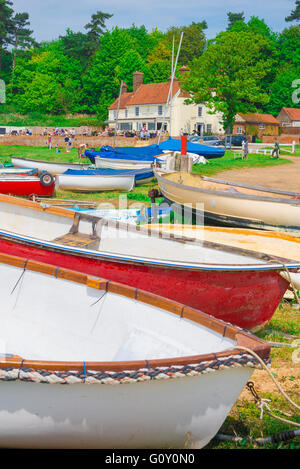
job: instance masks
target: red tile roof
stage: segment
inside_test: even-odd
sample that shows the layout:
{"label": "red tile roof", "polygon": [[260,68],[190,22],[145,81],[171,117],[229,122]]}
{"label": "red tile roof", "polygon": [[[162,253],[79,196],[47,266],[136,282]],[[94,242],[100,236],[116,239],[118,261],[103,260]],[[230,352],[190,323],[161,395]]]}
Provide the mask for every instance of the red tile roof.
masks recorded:
{"label": "red tile roof", "polygon": [[246,122],[253,123],[262,124],[260,123],[271,124],[280,125],[279,121],[272,115],[270,114],[250,113],[246,114],[238,113],[238,115],[242,117]]}
{"label": "red tile roof", "polygon": [[283,107],[283,109],[291,120],[292,121],[300,121],[300,109],[294,108],[289,108]]}
{"label": "red tile roof", "polygon": [[[120,108],[123,109],[130,105],[157,104],[162,104],[166,103],[168,97],[170,85],[170,81],[166,82],[147,84],[140,85],[136,92],[126,93],[122,94],[120,104]],[[176,94],[180,90],[180,97],[190,97],[185,91],[180,88],[180,83],[176,80],[174,80],[173,85],[173,98]],[[118,107],[118,97],[114,102],[109,108],[109,110],[116,110]]]}
{"label": "red tile roof", "polygon": [[[128,101],[130,100],[133,93],[131,92],[126,92],[121,95],[120,104],[120,109],[122,109],[126,108]],[[111,110],[117,110],[118,108],[118,106],[119,96],[108,109]]]}

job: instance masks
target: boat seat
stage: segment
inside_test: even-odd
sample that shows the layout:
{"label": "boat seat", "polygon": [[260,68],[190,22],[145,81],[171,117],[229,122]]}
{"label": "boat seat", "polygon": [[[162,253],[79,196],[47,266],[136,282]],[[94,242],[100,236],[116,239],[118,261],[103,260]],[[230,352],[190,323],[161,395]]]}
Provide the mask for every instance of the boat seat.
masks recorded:
{"label": "boat seat", "polygon": [[[61,236],[54,239],[53,242],[69,246],[82,248],[87,249],[98,249],[99,247],[101,237],[100,236],[102,226],[107,223],[107,220],[76,212],[74,218],[73,224],[70,230],[67,234]],[[82,219],[85,220],[90,221],[92,226],[92,233],[90,234],[79,233],[79,224]]]}

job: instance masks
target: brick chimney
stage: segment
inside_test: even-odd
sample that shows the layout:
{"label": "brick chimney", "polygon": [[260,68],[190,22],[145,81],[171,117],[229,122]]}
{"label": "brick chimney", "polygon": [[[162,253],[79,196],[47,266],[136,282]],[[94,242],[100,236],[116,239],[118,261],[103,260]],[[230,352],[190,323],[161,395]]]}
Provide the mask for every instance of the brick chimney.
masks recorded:
{"label": "brick chimney", "polygon": [[133,73],[133,92],[135,93],[138,89],[143,83],[143,73],[138,71]]}
{"label": "brick chimney", "polygon": [[125,82],[123,82],[121,90],[121,95],[127,92],[127,86]]}

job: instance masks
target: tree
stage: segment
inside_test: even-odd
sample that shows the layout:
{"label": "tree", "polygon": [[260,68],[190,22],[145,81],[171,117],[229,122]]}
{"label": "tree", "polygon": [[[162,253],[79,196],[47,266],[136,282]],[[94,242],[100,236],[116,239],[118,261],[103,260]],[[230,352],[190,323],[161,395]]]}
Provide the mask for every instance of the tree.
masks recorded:
{"label": "tree", "polygon": [[116,27],[111,31],[107,31],[104,36],[100,38],[100,46],[96,51],[82,79],[83,83],[83,89],[85,96],[85,110],[91,113],[96,113],[104,120],[107,116],[107,109],[109,106],[119,94],[120,80],[124,79],[120,75],[120,63],[127,50],[135,50],[135,40],[132,38],[127,29],[121,29]]}
{"label": "tree", "polygon": [[263,37],[252,32],[229,32],[222,33],[216,38],[215,43],[209,45],[202,57],[191,62],[189,71],[182,79],[184,88],[191,93],[191,97],[186,103],[206,103],[212,113],[219,112],[223,115],[223,126],[226,131],[232,129],[236,114],[240,112],[254,112],[269,101],[268,93],[262,87],[262,81],[271,68],[273,59],[264,57],[265,50],[269,48],[269,42]]}
{"label": "tree", "polygon": [[292,11],[290,15],[285,18],[285,21],[289,22],[294,21],[300,22],[300,0],[296,0],[295,9],[293,10]]}
{"label": "tree", "polygon": [[13,54],[12,72],[14,72],[16,61],[17,53],[19,49],[23,50],[32,46],[37,44],[36,43],[32,36],[33,31],[27,28],[30,25],[28,13],[24,12],[25,13],[16,13],[12,21],[13,25],[12,26],[12,37],[13,35],[12,41],[14,49]]}
{"label": "tree", "polygon": [[69,57],[73,58],[80,62],[82,66],[82,70],[84,70],[88,63],[88,35],[81,32],[74,33],[69,27],[66,31],[66,35],[58,37],[62,43],[62,46],[65,54]]}
{"label": "tree", "polygon": [[104,13],[98,10],[97,13],[92,15],[91,20],[85,27],[87,31],[89,54],[90,55],[96,50],[99,45],[99,38],[104,35],[106,30],[105,21],[113,16],[112,14]]}
{"label": "tree", "polygon": [[284,29],[277,39],[277,45],[279,65],[284,67],[285,65],[290,63],[295,65],[300,64],[300,30],[299,26],[291,26],[288,28]]}
{"label": "tree", "polygon": [[20,57],[15,67],[14,76],[14,81],[7,86],[7,89],[10,102],[14,103],[18,111],[22,113],[37,111],[43,113],[52,113],[57,114],[69,112],[78,112],[79,108],[79,103],[82,98],[81,81],[78,72],[80,65],[77,61],[64,55],[60,41],[54,41],[50,43],[42,43],[39,48],[34,51],[29,59],[25,57]]}
{"label": "tree", "polygon": [[266,109],[270,113],[277,116],[280,111],[282,107],[297,108],[299,107],[299,102],[294,100],[293,97],[296,87],[299,88],[300,66],[294,66],[286,67],[279,72],[271,86],[270,93],[270,101]]}
{"label": "tree", "polygon": [[238,13],[228,12],[227,15],[228,19],[228,23],[227,30],[230,30],[233,24],[238,21],[239,22],[245,22],[244,12]]}
{"label": "tree", "polygon": [[5,52],[6,47],[11,43],[11,36],[13,25],[12,19],[13,11],[12,7],[13,3],[9,0],[0,0],[0,71],[2,67],[2,59]]}

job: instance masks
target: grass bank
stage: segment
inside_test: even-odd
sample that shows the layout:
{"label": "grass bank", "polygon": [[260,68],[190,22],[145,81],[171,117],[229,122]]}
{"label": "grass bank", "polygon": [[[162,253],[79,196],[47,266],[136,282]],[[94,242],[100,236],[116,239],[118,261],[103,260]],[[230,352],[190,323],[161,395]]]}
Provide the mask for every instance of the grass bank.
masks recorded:
{"label": "grass bank", "polygon": [[[230,151],[226,151],[225,156],[221,158],[207,160],[206,165],[198,164],[194,165],[193,171],[206,176],[212,176],[221,171],[246,168],[273,166],[291,164],[291,161],[282,158],[276,159],[271,159],[267,156],[254,154],[249,154],[248,160],[234,159],[234,153]],[[68,154],[63,147],[60,153],[56,153],[55,149],[50,150],[46,147],[14,146],[0,145],[0,163],[7,163],[11,162],[11,157],[19,157],[39,160],[65,162],[73,162],[90,163],[89,159],[78,159],[78,153],[77,149],[72,149]],[[113,191],[109,192],[81,194],[71,192],[57,191],[56,197],[80,200],[101,201],[104,199],[118,199],[121,193]],[[157,185],[154,183],[144,185],[135,187],[133,191],[128,194],[128,200],[133,200],[145,202],[150,202],[148,195],[149,190],[153,189]]]}
{"label": "grass bank", "polygon": [[[291,430],[296,430],[297,427],[280,421],[266,414],[260,420],[260,409],[256,407],[253,397],[245,387],[219,432],[225,434],[245,438],[240,442],[219,441],[215,439],[205,448],[216,449],[300,449],[300,436],[287,442],[269,443],[261,446],[256,443],[247,443],[246,438],[256,439]],[[257,335],[267,341],[289,345],[300,336],[300,329],[299,310],[295,308],[295,304],[290,301],[283,300],[273,317]],[[300,406],[299,390],[300,370],[300,364],[295,362],[293,355],[296,348],[284,347],[273,347],[271,354],[271,372],[288,396]],[[251,377],[260,398],[271,400],[268,403],[272,413],[280,417],[300,424],[300,415],[295,408],[290,405],[279,392],[266,371],[258,370]]]}

